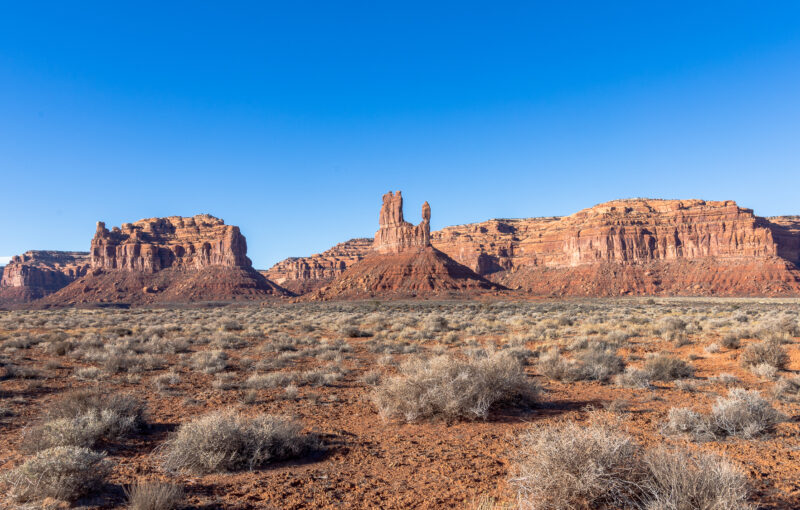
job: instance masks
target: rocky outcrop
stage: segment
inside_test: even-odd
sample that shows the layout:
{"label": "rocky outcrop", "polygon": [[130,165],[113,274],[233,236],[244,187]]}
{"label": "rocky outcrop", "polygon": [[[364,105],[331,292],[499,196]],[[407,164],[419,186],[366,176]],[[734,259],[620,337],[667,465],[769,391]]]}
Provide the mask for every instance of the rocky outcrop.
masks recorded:
{"label": "rocky outcrop", "polygon": [[289,293],[253,269],[246,255],[246,241],[237,226],[225,225],[224,221],[209,215],[197,215],[193,217],[175,217],[145,219],[108,230],[100,221],[91,244],[90,272],[58,292],[41,300],[40,305],[71,305],[87,303],[127,303],[132,304],[207,301],[228,301],[244,299],[262,299],[273,296],[283,296]]}
{"label": "rocky outcrop", "polygon": [[89,252],[72,252],[33,250],[13,257],[7,266],[3,267],[2,276],[0,280],[0,302],[7,304],[28,302],[58,291],[79,277],[85,275],[89,267]]}
{"label": "rocky outcrop", "polygon": [[366,256],[372,248],[373,238],[357,238],[338,244],[324,252],[306,257],[291,257],[280,262],[267,271],[261,271],[264,276],[294,293],[303,294],[330,282],[336,277],[342,274],[346,269]]}
{"label": "rocky outcrop", "polygon": [[411,251],[421,251],[430,246],[430,207],[426,201],[422,205],[422,222],[416,226],[404,220],[403,213],[403,199],[401,191],[395,193],[389,192],[383,196],[383,203],[379,216],[379,228],[374,237],[373,250],[382,254],[396,254]]}
{"label": "rocky outcrop", "polygon": [[132,223],[126,223],[109,231],[103,222],[98,222],[96,233],[91,244],[91,268],[114,269],[154,273],[166,268],[187,269],[201,269],[209,266],[250,267],[251,263],[246,254],[247,249],[245,239],[236,226],[225,225],[224,221],[209,215],[197,215],[193,217],[175,217],[145,219]]}
{"label": "rocky outcrop", "polygon": [[630,199],[613,201],[580,211],[570,216],[521,219],[494,219],[479,223],[448,227],[430,234],[430,245],[482,276],[510,287],[546,295],[690,294],[707,295],[786,295],[800,292],[797,266],[800,262],[800,217],[762,218],[730,201]]}
{"label": "rocky outcrop", "polygon": [[346,299],[461,296],[505,289],[501,286],[489,281],[430,245],[430,208],[426,201],[422,209],[422,222],[416,226],[404,221],[402,196],[399,192],[384,195],[379,220],[379,227],[371,251],[362,259],[356,262],[326,285],[307,295],[310,300]]}

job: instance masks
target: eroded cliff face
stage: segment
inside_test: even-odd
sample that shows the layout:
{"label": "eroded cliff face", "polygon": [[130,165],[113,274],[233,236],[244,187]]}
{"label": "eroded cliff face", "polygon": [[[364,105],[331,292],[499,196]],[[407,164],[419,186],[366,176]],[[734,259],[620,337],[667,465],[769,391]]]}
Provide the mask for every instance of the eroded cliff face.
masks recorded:
{"label": "eroded cliff face", "polygon": [[0,279],[0,301],[7,302],[25,302],[40,298],[57,291],[66,286],[77,278],[86,274],[89,267],[89,252],[72,252],[33,250],[13,257],[8,265],[4,267]]}
{"label": "eroded cliff face", "polygon": [[766,294],[791,294],[800,290],[796,265],[800,262],[800,217],[762,218],[730,201],[631,199],[608,202],[565,217],[518,219],[494,219],[479,223],[448,227],[430,234],[431,245],[477,273],[502,284],[538,293],[549,293],[552,286],[562,289],[561,295],[611,295],[631,293]]}
{"label": "eroded cliff face", "polygon": [[238,227],[225,224],[223,220],[207,215],[198,215],[191,217],[174,217],[145,219],[132,223],[126,223],[109,231],[103,222],[98,222],[96,233],[91,243],[91,269],[125,270],[152,273],[168,268],[179,269],[200,269],[211,266],[250,267],[250,261],[246,255],[246,242]]}
{"label": "eroded cliff face", "polygon": [[453,258],[483,274],[504,270],[513,270],[523,267],[540,267],[559,268],[606,262],[628,264],[665,260],[691,260],[709,257],[720,259],[735,258],[761,258],[775,256],[779,253],[771,231],[750,209],[739,208],[734,201],[707,202],[700,200],[661,200],[633,199],[613,201],[580,211],[570,216],[558,218],[538,218],[519,220],[491,220],[487,222],[446,228],[432,234],[432,244]]}

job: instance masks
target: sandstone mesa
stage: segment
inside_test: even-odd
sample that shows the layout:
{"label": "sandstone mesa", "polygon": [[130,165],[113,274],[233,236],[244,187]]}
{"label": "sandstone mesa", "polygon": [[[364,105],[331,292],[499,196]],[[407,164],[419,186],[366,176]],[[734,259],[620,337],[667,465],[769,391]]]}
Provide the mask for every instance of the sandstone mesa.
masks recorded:
{"label": "sandstone mesa", "polygon": [[274,296],[289,295],[286,291],[253,269],[250,260],[246,255],[247,247],[245,238],[236,226],[226,225],[223,220],[205,214],[188,217],[149,218],[108,230],[103,222],[98,222],[95,235],[91,242],[89,272],[64,288],[40,301],[43,305],[68,305],[90,303],[120,303],[139,304],[161,302],[226,301],[244,299],[262,299]]}

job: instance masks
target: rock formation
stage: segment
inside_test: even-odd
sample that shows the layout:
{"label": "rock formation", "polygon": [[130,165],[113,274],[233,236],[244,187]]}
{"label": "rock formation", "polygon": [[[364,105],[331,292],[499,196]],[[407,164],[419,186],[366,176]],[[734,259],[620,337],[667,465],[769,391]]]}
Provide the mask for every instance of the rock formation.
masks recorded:
{"label": "rock formation", "polygon": [[383,196],[383,203],[379,216],[379,228],[374,239],[373,248],[377,253],[386,254],[395,254],[412,250],[421,251],[430,246],[430,207],[426,201],[422,207],[422,222],[415,226],[403,219],[403,200],[401,191],[395,193],[389,192]]}
{"label": "rock formation", "polygon": [[270,296],[287,295],[286,291],[253,269],[246,255],[246,240],[236,226],[225,225],[224,221],[209,215],[197,215],[193,217],[150,218],[108,229],[100,221],[91,243],[90,272],[60,291],[42,300],[42,305],[55,305],[104,302],[136,304],[158,302],[220,301],[243,299],[259,299]]}
{"label": "rock formation", "polygon": [[336,277],[343,273],[346,269],[366,256],[372,248],[373,238],[357,238],[338,244],[326,251],[306,257],[293,257],[285,259],[266,271],[261,271],[264,276],[294,293],[302,294],[331,282]]}
{"label": "rock formation", "polygon": [[430,207],[426,201],[422,208],[422,222],[415,226],[404,220],[402,195],[399,191],[395,194],[390,192],[383,196],[383,203],[379,217],[379,228],[372,246],[372,250],[326,285],[309,295],[310,299],[328,299],[386,297],[417,297],[461,295],[492,290],[503,290],[502,286],[491,283],[430,245]]}
{"label": "rock formation", "polygon": [[694,294],[699,295],[783,295],[800,293],[800,281],[797,266],[800,262],[800,217],[761,218],[732,201],[630,199],[613,201],[580,211],[570,216],[522,219],[497,219],[478,223],[448,227],[430,234],[431,246],[490,280],[541,295]]}
{"label": "rock formation", "polygon": [[2,276],[0,280],[0,303],[22,303],[34,300],[55,292],[66,286],[77,278],[86,274],[89,267],[89,252],[73,252],[33,250],[13,257],[9,264],[2,269]]}
{"label": "rock formation", "polygon": [[252,264],[246,255],[246,242],[238,227],[224,224],[222,220],[206,214],[187,218],[180,217],[152,218],[124,224],[109,231],[103,222],[98,222],[96,233],[91,244],[91,268],[116,269],[153,273],[170,267],[178,269],[202,269],[209,266],[248,267]]}

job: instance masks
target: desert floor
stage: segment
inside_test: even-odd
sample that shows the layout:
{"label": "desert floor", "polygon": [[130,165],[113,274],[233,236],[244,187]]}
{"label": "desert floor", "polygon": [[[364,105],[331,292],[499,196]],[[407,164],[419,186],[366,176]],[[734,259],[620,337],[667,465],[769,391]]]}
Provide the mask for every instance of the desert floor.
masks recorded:
{"label": "desert floor", "polygon": [[[6,476],[45,446],[71,440],[41,438],[51,408],[78,390],[94,390],[105,396],[131,394],[147,406],[144,424],[128,434],[106,435],[92,442],[91,449],[107,453],[110,474],[70,505],[91,508],[125,508],[125,489],[137,482],[164,481],[184,488],[184,508],[486,508],[518,505],[517,490],[512,481],[520,434],[533,426],[571,422],[602,425],[628,434],[645,448],[668,447],[719,454],[746,473],[750,484],[749,502],[762,508],[800,508],[800,300],[640,298],[527,302],[382,302],[303,304],[263,304],[149,309],[68,309],[0,312],[0,469]],[[535,401],[508,398],[491,406],[485,416],[412,416],[387,410],[379,393],[411,361],[441,356],[465,360],[488,359],[502,352],[523,363],[525,378],[542,388]],[[232,410],[246,416],[268,414],[292,417],[319,445],[292,459],[272,462],[249,469],[204,474],[165,466],[166,443],[183,423],[215,410]],[[734,388],[758,391],[783,418],[779,424],[738,434],[711,437],[669,429],[671,408],[689,408],[705,415]],[[67,507],[57,499],[13,498],[14,485],[7,476],[0,506],[11,508]],[[672,377],[659,378],[648,361],[654,353],[685,361]],[[789,356],[774,363],[751,360],[754,344],[768,344]],[[620,363],[588,354],[599,350],[620,357]]]}

